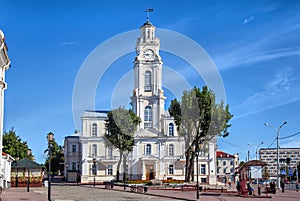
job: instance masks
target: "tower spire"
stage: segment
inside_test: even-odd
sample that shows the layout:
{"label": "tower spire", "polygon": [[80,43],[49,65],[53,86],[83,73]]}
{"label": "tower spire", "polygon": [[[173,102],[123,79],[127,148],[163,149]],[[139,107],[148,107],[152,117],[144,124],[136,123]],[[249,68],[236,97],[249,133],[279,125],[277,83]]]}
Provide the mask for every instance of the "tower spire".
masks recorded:
{"label": "tower spire", "polygon": [[155,10],[151,8],[149,8],[144,11],[147,12],[147,22],[149,22],[150,18],[149,20],[150,16],[150,12],[153,12]]}

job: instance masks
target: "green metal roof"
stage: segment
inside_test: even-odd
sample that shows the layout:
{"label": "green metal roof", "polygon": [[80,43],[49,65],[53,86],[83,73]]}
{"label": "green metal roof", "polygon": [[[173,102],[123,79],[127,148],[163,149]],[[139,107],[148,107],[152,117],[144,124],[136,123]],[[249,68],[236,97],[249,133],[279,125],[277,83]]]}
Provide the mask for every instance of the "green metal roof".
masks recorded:
{"label": "green metal roof", "polygon": [[19,161],[15,161],[13,162],[11,167],[14,168],[43,168],[44,166],[45,165],[41,165],[37,163],[26,158],[23,159]]}

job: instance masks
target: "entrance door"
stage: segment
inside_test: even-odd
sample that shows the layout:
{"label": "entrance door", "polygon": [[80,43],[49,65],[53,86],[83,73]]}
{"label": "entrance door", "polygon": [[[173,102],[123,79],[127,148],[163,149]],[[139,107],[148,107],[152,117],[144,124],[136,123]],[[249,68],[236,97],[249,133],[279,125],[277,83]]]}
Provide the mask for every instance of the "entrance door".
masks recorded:
{"label": "entrance door", "polygon": [[154,165],[146,165],[146,180],[151,180],[155,178],[155,172]]}

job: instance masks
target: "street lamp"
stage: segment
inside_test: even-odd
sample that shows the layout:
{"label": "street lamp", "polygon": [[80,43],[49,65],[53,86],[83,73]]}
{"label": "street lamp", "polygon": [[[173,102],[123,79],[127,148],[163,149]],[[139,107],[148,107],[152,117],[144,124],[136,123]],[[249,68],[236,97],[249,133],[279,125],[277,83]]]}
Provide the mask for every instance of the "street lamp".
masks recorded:
{"label": "street lamp", "polygon": [[280,187],[280,183],[279,168],[279,132],[282,127],[286,124],[287,124],[287,121],[286,121],[282,123],[277,129],[273,126],[267,123],[263,124],[266,126],[268,126],[274,128],[276,131],[277,149],[277,185],[279,189]]}
{"label": "street lamp", "polygon": [[93,167],[94,181],[94,185],[93,183],[94,187],[95,189],[95,185],[96,179],[95,180],[96,174],[96,158],[93,158]]}
{"label": "street lamp", "polygon": [[256,151],[256,160],[258,160],[258,151],[259,145],[260,147],[263,143],[264,144],[263,140],[258,146],[257,144]]}
{"label": "street lamp", "polygon": [[48,173],[48,201],[51,201],[51,174],[50,176],[51,172],[51,144],[53,140],[54,136],[55,135],[51,132],[50,131],[47,135],[48,147],[48,164],[49,168]]}

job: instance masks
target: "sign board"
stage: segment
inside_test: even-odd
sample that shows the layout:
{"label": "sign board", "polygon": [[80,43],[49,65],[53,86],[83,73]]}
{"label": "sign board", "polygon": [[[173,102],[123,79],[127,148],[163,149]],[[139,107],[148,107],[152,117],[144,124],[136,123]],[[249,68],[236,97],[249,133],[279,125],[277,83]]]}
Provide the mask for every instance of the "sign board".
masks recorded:
{"label": "sign board", "polygon": [[288,172],[289,176],[293,176],[293,169],[289,168]]}
{"label": "sign board", "polygon": [[251,166],[251,170],[250,168],[251,172],[251,178],[256,179],[262,178],[262,171],[260,170],[262,170],[261,166]]}

